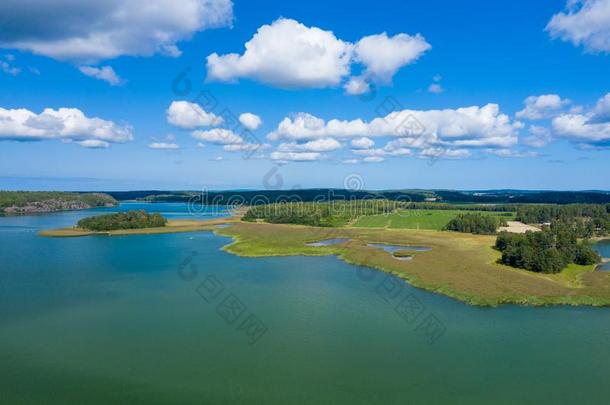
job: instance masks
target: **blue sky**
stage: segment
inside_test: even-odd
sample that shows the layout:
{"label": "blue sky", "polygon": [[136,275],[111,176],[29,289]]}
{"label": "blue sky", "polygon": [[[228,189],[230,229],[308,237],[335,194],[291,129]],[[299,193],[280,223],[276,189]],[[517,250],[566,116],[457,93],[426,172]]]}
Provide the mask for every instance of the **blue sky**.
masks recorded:
{"label": "blue sky", "polygon": [[[610,51],[610,1],[602,0],[566,3],[562,1],[437,1],[319,2],[188,0],[178,5],[165,1],[89,2],[74,9],[73,1],[10,1],[0,8],[0,189],[67,189],[71,190],[288,188],[299,187],[343,187],[346,176],[358,174],[367,188],[538,189],[610,189],[608,166],[610,136]],[[230,124],[245,112],[261,118],[261,126],[244,117],[245,124]],[[401,124],[414,119],[416,129],[402,130]],[[182,91],[185,80],[191,83],[190,91]],[[40,28],[40,20],[53,22]],[[243,54],[247,42],[251,53]]]}

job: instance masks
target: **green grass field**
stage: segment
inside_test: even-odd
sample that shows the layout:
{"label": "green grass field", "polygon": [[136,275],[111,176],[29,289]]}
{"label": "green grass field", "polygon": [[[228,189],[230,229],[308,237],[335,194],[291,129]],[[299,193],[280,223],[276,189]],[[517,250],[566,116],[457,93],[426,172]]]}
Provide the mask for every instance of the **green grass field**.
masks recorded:
{"label": "green grass field", "polygon": [[459,214],[464,213],[480,213],[484,215],[492,215],[501,216],[507,220],[514,219],[514,213],[495,212],[483,211],[449,210],[402,210],[395,213],[387,215],[382,214],[378,215],[370,215],[361,217],[351,226],[356,227],[385,227],[399,229],[419,229],[442,230],[449,221]]}

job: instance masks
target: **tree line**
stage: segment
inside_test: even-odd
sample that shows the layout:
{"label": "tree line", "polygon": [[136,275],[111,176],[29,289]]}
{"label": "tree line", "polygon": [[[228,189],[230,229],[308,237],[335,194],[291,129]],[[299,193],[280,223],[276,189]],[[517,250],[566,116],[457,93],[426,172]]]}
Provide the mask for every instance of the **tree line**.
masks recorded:
{"label": "tree line", "polygon": [[405,207],[404,203],[400,202],[380,199],[376,200],[366,200],[346,201],[316,202],[292,202],[251,206],[242,219],[249,222],[260,220],[271,223],[299,224],[313,226],[333,227],[346,225],[351,220],[363,215],[369,215],[388,214]]}
{"label": "tree line", "polygon": [[595,236],[603,236],[610,233],[610,204],[571,204],[567,205],[524,205],[517,208],[516,220],[526,223],[533,223],[537,224],[557,222],[561,222],[570,225],[578,237],[585,238],[589,238]]}
{"label": "tree line", "polygon": [[486,215],[478,213],[466,213],[464,214],[459,214],[454,218],[448,222],[444,229],[447,230],[467,233],[480,234],[495,234],[498,228],[498,227],[506,225],[506,221],[502,218],[492,215]]}

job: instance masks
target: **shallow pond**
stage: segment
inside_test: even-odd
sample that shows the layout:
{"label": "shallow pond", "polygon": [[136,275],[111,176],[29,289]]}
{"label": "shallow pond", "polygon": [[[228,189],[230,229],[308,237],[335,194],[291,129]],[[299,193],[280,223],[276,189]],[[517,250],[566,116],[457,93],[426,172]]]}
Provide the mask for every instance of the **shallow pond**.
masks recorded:
{"label": "shallow pond", "polygon": [[416,251],[423,252],[432,250],[431,248],[422,246],[402,245],[395,245],[380,243],[370,243],[366,245],[374,248],[381,248],[385,251],[389,253],[393,253],[397,251]]}
{"label": "shallow pond", "polygon": [[304,244],[307,246],[316,247],[329,246],[345,242],[350,240],[347,238],[334,238],[332,239],[323,240],[316,242],[308,243]]}

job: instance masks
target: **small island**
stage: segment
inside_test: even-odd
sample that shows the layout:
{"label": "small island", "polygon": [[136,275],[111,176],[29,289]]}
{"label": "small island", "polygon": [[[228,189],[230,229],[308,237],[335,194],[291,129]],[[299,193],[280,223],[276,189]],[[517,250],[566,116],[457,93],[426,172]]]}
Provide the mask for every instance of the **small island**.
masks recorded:
{"label": "small island", "polygon": [[38,235],[48,237],[78,237],[96,235],[114,236],[125,235],[176,233],[212,230],[219,225],[224,225],[236,221],[236,217],[207,220],[196,220],[186,219],[168,220],[158,213],[150,214],[143,210],[98,215],[82,219],[73,227],[47,230],[41,231]]}
{"label": "small island", "polygon": [[132,210],[132,211],[108,214],[101,215],[85,218],[78,221],[77,228],[89,231],[108,231],[130,229],[139,229],[163,227],[167,225],[167,220],[158,213],[154,213],[150,214],[143,210]]}

